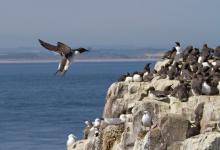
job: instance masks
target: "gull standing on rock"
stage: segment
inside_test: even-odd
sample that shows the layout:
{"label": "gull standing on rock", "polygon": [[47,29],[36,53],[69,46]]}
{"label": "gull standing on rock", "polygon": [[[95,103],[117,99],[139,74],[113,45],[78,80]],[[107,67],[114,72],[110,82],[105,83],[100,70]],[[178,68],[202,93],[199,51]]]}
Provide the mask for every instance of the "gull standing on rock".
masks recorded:
{"label": "gull standing on rock", "polygon": [[90,132],[90,130],[93,126],[92,122],[90,121],[85,121],[86,126],[84,130],[84,134],[83,138],[86,139],[87,139]]}
{"label": "gull standing on rock", "polygon": [[59,73],[58,72],[62,74],[63,76],[65,73],[68,69],[75,56],[81,53],[88,51],[87,49],[83,48],[72,49],[72,48],[63,43],[59,42],[57,42],[57,45],[53,45],[45,42],[39,39],[40,44],[45,48],[51,51],[53,51],[60,54],[62,57],[62,58],[58,66],[58,68],[55,74]]}
{"label": "gull standing on rock", "polygon": [[68,137],[67,144],[66,142],[67,150],[72,150],[73,145],[76,141],[77,137],[75,135],[71,134],[69,134]]}
{"label": "gull standing on rock", "polygon": [[151,127],[153,123],[152,122],[152,117],[150,113],[151,112],[145,111],[144,112],[144,113],[142,117],[142,125],[146,127]]}
{"label": "gull standing on rock", "polygon": [[92,129],[91,127],[90,130],[89,136],[92,135],[92,136],[96,134],[98,132],[101,125],[101,121],[105,119],[102,118],[96,118],[94,122],[92,123],[93,125]]}

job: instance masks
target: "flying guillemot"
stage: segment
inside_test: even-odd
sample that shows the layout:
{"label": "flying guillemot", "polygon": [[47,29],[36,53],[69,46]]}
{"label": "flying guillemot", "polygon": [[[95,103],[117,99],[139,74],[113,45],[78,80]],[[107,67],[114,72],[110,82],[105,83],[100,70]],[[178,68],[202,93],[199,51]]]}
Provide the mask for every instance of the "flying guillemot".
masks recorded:
{"label": "flying guillemot", "polygon": [[62,57],[62,58],[58,66],[58,68],[55,74],[59,72],[59,74],[60,72],[63,76],[68,69],[75,56],[81,53],[88,51],[87,49],[83,48],[72,49],[72,48],[63,43],[59,42],[57,42],[57,45],[53,45],[45,42],[39,39],[40,44],[45,48],[51,51],[53,51],[61,55]]}

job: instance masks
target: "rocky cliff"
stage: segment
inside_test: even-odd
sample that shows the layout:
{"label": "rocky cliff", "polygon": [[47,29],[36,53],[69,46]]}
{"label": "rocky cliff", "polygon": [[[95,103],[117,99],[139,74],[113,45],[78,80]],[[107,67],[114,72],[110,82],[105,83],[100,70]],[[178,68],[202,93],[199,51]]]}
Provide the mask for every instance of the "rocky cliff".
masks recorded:
{"label": "rocky cliff", "polygon": [[[121,114],[126,114],[126,119],[123,123],[117,124],[107,124],[103,122],[100,127],[100,132],[98,136],[90,136],[86,139],[77,141],[70,149],[73,150],[145,150],[149,149],[152,150],[216,150],[220,149],[220,140],[219,125],[218,125],[220,118],[220,95],[212,96],[201,95],[199,96],[190,96],[186,102],[182,102],[178,99],[174,97],[169,97],[169,99],[162,101],[149,97],[146,92],[148,88],[152,86],[157,90],[163,90],[171,84],[173,89],[180,84],[178,80],[160,79],[156,75],[151,82],[118,82],[114,83],[109,87],[106,98],[106,102],[103,114],[103,118],[119,118]],[[141,120],[144,110],[147,110],[152,116],[153,125],[148,129],[142,125]],[[199,122],[200,128],[195,135],[190,132],[196,133],[193,123],[199,118]],[[156,64],[155,69],[159,69],[166,62],[160,62]]]}

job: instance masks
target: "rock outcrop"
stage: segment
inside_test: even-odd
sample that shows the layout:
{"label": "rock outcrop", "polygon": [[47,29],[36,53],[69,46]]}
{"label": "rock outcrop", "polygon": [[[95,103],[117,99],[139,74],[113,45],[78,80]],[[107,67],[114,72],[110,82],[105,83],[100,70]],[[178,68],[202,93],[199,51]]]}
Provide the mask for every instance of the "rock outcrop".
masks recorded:
{"label": "rock outcrop", "polygon": [[[160,79],[156,75],[151,82],[117,82],[112,84],[107,92],[106,101],[103,114],[103,118],[118,118],[122,114],[130,114],[132,118],[119,125],[102,125],[100,129],[100,135],[96,137],[90,137],[85,140],[77,141],[73,148],[79,150],[148,150],[216,150],[220,149],[220,133],[217,125],[220,119],[220,95],[212,96],[190,96],[187,102],[182,102],[174,97],[170,97],[168,101],[159,101],[147,96],[147,89],[152,86],[157,90],[164,90],[167,86],[172,85],[172,89],[176,87],[180,84],[178,80]],[[204,104],[204,108],[202,110],[201,119],[199,119],[199,134],[191,137],[187,137],[187,134],[197,120],[195,111],[200,104]],[[144,111],[147,111],[151,113],[153,117],[152,121],[153,125],[150,129],[148,129],[142,125],[141,120]],[[157,63],[156,68],[157,69],[168,62],[162,62],[162,64]]]}

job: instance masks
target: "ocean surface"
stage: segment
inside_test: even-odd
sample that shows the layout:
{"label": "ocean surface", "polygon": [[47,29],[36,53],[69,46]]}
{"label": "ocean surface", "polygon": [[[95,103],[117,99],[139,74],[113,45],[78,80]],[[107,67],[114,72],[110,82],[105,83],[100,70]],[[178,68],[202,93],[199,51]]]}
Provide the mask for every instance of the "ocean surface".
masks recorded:
{"label": "ocean surface", "polygon": [[53,75],[57,67],[56,63],[23,64],[0,64],[0,150],[9,150],[13,149],[20,150],[64,150],[66,147],[66,141],[68,134],[73,133],[80,139],[83,135],[82,131],[84,127],[84,121],[88,119],[92,120],[97,117],[101,117],[105,102],[105,98],[108,87],[115,81],[117,80],[122,73],[137,71],[142,70],[146,62],[110,62],[88,63],[76,63],[72,65],[69,71],[64,77]]}

